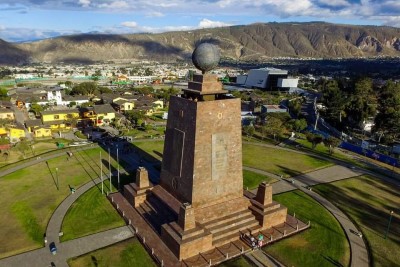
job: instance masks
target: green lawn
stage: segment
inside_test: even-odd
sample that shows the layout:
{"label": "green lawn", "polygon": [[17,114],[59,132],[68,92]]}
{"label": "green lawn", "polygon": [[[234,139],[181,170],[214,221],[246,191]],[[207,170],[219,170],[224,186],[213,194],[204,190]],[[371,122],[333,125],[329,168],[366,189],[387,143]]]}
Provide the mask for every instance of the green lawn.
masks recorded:
{"label": "green lawn", "polygon": [[143,247],[137,239],[130,239],[114,245],[89,253],[79,257],[67,260],[70,267],[91,267],[102,266],[125,267],[142,266],[148,267],[157,266]]}
{"label": "green lawn", "polygon": [[333,164],[329,162],[315,157],[284,150],[248,144],[243,144],[243,165],[255,168],[276,174],[283,175],[286,177],[298,175],[302,173],[309,172],[319,168],[329,167]]}
{"label": "green lawn", "polygon": [[64,234],[61,239],[61,241],[65,241],[70,240],[87,235],[107,230],[125,225],[124,221],[106,197],[107,196],[101,194],[100,186],[91,189],[81,196],[73,204],[64,218],[62,226],[62,231]]}
{"label": "green lawn", "polygon": [[317,202],[302,192],[297,190],[295,191],[281,194],[274,196],[274,200],[288,207],[288,212],[292,215],[294,211],[297,217],[305,222],[311,221],[311,229],[284,240],[278,242],[270,246],[265,247],[266,252],[271,254],[275,258],[287,266],[302,266],[306,267],[313,266],[348,266],[350,258],[350,251],[348,242],[340,225],[332,215],[323,207]]}
{"label": "green lawn", "polygon": [[134,142],[132,143],[135,148],[146,158],[146,160],[153,162],[160,161],[162,160],[162,156],[164,144],[164,141],[142,141],[138,142]]}
{"label": "green lawn", "polygon": [[[329,184],[319,185],[314,187],[318,192],[333,203],[340,207],[360,228],[369,244],[372,253],[372,266],[399,266],[400,260],[400,213],[399,211],[400,195],[398,187],[383,182],[377,179],[367,176],[362,176],[355,178],[349,179]],[[392,219],[389,233],[387,239],[384,238],[388,225],[391,210],[395,211]]]}
{"label": "green lawn", "polygon": [[[277,149],[273,148],[247,144],[243,144],[243,165],[255,168],[276,174],[287,176],[292,176],[315,170],[315,169],[327,167],[333,164],[329,162],[315,157],[284,150]],[[142,151],[143,154],[148,153],[147,158],[151,161],[161,161],[162,159],[164,141],[156,141],[148,142],[144,141],[142,142],[134,142],[133,145],[137,147],[137,149]],[[250,184],[249,188],[251,188]]]}
{"label": "green lawn", "polygon": [[[49,160],[47,164],[44,162],[22,169],[0,178],[0,188],[3,188],[0,199],[0,213],[2,217],[0,221],[0,235],[2,240],[7,240],[7,242],[3,242],[0,247],[0,258],[12,255],[43,246],[43,236],[48,222],[52,214],[57,207],[70,193],[69,185],[76,188],[98,177],[100,173],[100,165],[99,154],[100,148],[96,148],[91,150],[82,151],[74,153],[75,156],[67,160],[67,155]],[[105,156],[104,151],[103,170],[107,174],[108,160]],[[59,190],[57,190],[57,176],[59,183]],[[104,190],[108,190],[107,182]],[[114,166],[115,161],[111,160]]]}
{"label": "green lawn", "polygon": [[258,187],[259,184],[264,181],[268,183],[272,183],[272,182],[276,181],[276,180],[267,176],[256,173],[251,171],[243,170],[243,178],[244,188],[253,189],[257,187]]}

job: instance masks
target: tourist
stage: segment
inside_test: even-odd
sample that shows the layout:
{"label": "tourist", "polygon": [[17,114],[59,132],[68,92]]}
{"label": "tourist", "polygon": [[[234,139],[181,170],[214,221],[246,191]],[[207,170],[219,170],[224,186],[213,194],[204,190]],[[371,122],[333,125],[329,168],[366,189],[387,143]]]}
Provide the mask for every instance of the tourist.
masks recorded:
{"label": "tourist", "polygon": [[256,241],[254,237],[252,235],[250,239],[252,248],[253,251],[256,247],[256,242],[254,241]]}

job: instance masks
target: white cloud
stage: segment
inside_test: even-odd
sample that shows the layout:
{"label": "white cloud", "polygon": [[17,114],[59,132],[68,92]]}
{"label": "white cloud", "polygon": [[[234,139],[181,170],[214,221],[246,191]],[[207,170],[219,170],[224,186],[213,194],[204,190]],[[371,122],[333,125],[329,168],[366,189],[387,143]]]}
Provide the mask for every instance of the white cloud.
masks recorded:
{"label": "white cloud", "polygon": [[327,5],[328,6],[337,7],[350,6],[350,3],[345,0],[319,0],[318,2],[321,4]]}
{"label": "white cloud", "polygon": [[89,7],[91,3],[91,0],[79,0],[78,3],[83,7]]}
{"label": "white cloud", "polygon": [[110,3],[99,4],[98,7],[102,8],[111,9],[123,9],[128,8],[131,6],[125,1],[114,1]]}
{"label": "white cloud", "polygon": [[146,15],[148,17],[161,17],[165,16],[164,14],[160,12],[154,11],[155,12],[151,12]]}
{"label": "white cloud", "polygon": [[199,23],[199,28],[207,28],[220,27],[229,26],[232,25],[224,22],[218,21],[214,21],[207,19],[202,19]]}
{"label": "white cloud", "polygon": [[129,21],[121,23],[122,26],[130,28],[137,28],[138,26],[137,22],[133,21]]}

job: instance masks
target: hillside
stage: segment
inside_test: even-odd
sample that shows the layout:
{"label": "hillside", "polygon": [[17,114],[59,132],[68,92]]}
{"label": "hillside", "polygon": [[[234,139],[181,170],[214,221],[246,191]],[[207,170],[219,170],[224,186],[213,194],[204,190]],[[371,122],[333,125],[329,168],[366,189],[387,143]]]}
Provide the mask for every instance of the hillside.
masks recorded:
{"label": "hillside", "polygon": [[[259,60],[261,61],[273,57],[326,58],[347,58],[381,56],[400,56],[400,29],[392,27],[344,25],[319,22],[313,23],[261,23],[244,26],[236,26],[188,31],[170,32],[159,34],[103,35],[87,34],[54,38],[29,43],[15,44],[0,43],[2,53],[1,58],[7,58],[15,60],[16,51],[21,54],[22,58],[38,62],[68,62],[85,63],[114,60],[114,61],[140,59],[168,61],[174,61],[178,59],[188,59],[197,42],[208,41],[219,45],[224,58],[243,61]],[[3,46],[12,46],[15,50],[4,50]]]}

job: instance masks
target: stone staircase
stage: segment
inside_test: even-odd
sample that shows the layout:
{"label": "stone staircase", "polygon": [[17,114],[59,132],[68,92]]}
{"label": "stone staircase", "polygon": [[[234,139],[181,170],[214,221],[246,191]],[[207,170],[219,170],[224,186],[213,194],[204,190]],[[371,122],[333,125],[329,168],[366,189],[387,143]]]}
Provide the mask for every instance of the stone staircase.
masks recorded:
{"label": "stone staircase", "polygon": [[213,236],[213,246],[220,246],[230,242],[239,238],[241,233],[243,233],[255,231],[260,228],[259,223],[249,209],[241,210],[235,213],[219,218],[210,221],[205,223],[201,224],[204,228],[211,232]]}
{"label": "stone staircase", "polygon": [[161,232],[161,226],[166,223],[170,223],[177,220],[177,215],[168,208],[163,202],[153,195],[149,195],[145,201],[136,208],[141,215],[152,227],[159,235]]}

